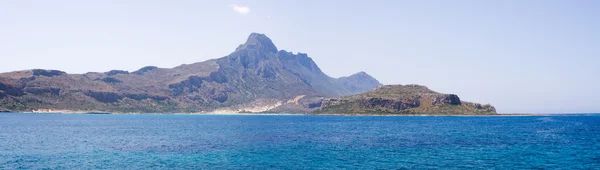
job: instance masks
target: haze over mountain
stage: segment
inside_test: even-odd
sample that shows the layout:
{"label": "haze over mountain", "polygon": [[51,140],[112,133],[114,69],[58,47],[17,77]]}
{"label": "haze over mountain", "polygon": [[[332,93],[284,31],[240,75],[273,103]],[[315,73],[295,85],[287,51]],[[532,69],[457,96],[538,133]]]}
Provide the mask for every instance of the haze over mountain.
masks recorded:
{"label": "haze over mountain", "polygon": [[11,72],[0,74],[0,110],[30,111],[38,109],[119,112],[206,112],[224,108],[237,109],[241,108],[264,107],[258,110],[266,110],[279,106],[283,102],[294,99],[317,97],[336,97],[367,92],[381,85],[377,80],[363,72],[340,78],[332,78],[325,74],[307,54],[300,53],[294,54],[277,48],[269,38],[262,34],[252,33],[244,44],[237,47],[234,52],[224,57],[191,64],[186,64],[173,68],[162,68],[147,66],[133,72],[113,70],[102,73],[68,74],[62,71],[37,69]]}

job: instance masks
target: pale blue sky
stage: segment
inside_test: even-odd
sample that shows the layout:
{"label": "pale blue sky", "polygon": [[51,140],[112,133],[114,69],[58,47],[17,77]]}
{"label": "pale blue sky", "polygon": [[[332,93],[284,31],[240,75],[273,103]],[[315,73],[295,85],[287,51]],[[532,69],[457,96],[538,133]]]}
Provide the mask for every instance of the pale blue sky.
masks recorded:
{"label": "pale blue sky", "polygon": [[315,60],[324,72],[334,77],[344,76],[364,70],[385,84],[422,84],[440,92],[458,94],[463,100],[494,104],[499,112],[600,112],[600,33],[600,1],[567,0],[557,1],[546,0],[450,1],[324,1],[257,1],[139,0],[135,1],[121,0],[38,0],[0,0],[0,72],[37,68],[58,69],[71,73],[102,72],[114,69],[133,70],[149,65],[167,68],[224,56],[230,53],[253,32],[264,33],[272,39],[279,49],[306,53]]}

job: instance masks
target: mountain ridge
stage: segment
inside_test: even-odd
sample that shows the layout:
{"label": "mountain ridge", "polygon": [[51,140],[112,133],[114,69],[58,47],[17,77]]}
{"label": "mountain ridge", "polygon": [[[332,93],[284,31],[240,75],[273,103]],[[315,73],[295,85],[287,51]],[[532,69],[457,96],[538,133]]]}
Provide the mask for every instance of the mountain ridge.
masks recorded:
{"label": "mountain ridge", "polygon": [[250,103],[275,103],[289,100],[301,95],[313,97],[334,97],[362,93],[381,85],[376,79],[363,72],[354,76],[339,78],[333,78],[323,73],[316,63],[304,53],[293,54],[284,50],[278,50],[270,38],[263,34],[251,33],[245,43],[240,45],[229,55],[219,58],[168,68],[161,68],[154,66],[147,66],[131,72],[122,70],[111,70],[103,73],[91,72],[80,74],[68,74],[62,71],[37,69],[0,73],[0,108],[17,111],[50,110],[87,110],[111,112],[181,112],[185,113],[208,112],[221,108],[233,107]]}

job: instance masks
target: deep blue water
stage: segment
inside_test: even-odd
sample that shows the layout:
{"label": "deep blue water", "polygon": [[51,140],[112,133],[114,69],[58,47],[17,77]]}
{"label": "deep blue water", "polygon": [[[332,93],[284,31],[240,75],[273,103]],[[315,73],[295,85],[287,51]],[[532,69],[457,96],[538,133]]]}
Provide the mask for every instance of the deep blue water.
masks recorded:
{"label": "deep blue water", "polygon": [[600,169],[600,115],[510,117],[506,116],[474,117],[377,117],[321,116],[259,115],[77,115],[57,114],[25,114],[3,113],[0,117],[0,169],[24,168],[29,169],[49,168],[54,169],[162,169],[166,168],[185,169],[197,168],[214,169],[302,169],[325,168],[366,169],[381,168],[386,169],[409,168],[483,168],[516,169],[531,168]]}

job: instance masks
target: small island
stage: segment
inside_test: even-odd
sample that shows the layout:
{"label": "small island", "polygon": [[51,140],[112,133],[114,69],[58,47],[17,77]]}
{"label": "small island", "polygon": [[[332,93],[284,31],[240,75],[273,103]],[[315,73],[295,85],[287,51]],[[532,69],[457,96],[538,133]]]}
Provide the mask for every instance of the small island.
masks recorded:
{"label": "small island", "polygon": [[378,87],[372,91],[360,94],[336,98],[325,99],[322,103],[321,108],[314,111],[315,114],[353,114],[394,115],[493,115],[497,114],[495,108],[489,104],[481,105],[483,104],[461,101],[457,95],[453,94],[444,94],[433,91],[424,86],[418,85],[387,85]]}

